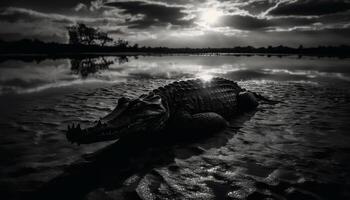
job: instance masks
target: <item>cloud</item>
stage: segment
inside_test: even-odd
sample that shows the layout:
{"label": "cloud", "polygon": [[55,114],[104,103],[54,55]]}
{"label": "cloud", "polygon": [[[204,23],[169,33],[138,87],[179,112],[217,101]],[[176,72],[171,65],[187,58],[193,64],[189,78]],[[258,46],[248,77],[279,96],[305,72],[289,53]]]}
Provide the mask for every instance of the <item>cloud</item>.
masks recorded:
{"label": "cloud", "polygon": [[102,0],[93,0],[95,1],[91,1],[90,4],[90,11],[98,10],[102,8],[104,5],[104,1]]}
{"label": "cloud", "polygon": [[285,27],[304,26],[311,25],[319,21],[317,19],[309,18],[288,17],[278,18],[273,18],[259,17],[251,15],[225,15],[221,17],[219,21],[216,25],[218,27],[226,27],[224,26],[230,27],[236,29],[247,31],[262,31],[271,30],[271,28],[278,27]]}
{"label": "cloud", "polygon": [[[349,44],[347,37],[350,18],[349,1],[301,0],[173,0],[64,0],[49,3],[45,0],[18,0],[14,1],[2,0],[0,4],[0,27],[7,27],[0,30],[0,39],[8,39],[36,38],[46,41],[67,42],[67,32],[65,27],[77,23],[83,23],[109,33],[112,37],[125,39],[140,45],[179,47],[187,46],[192,47],[224,47],[238,45],[264,45],[277,44],[292,45],[298,43],[310,44],[321,43],[340,43]],[[202,23],[201,15],[209,8],[217,9],[221,15],[216,23],[210,24]]]}
{"label": "cloud", "polygon": [[271,23],[266,19],[260,19],[256,17],[247,15],[224,15],[226,16],[222,16],[218,25],[219,26],[227,26],[232,27],[236,29],[245,30],[254,30],[263,29],[271,25]]}
{"label": "cloud", "polygon": [[[17,35],[17,39],[28,38],[36,38],[44,41],[67,42],[67,34],[66,27],[76,23],[84,23],[90,26],[100,27],[101,26],[106,26],[115,27],[119,24],[124,23],[123,19],[103,17],[94,18],[70,16],[66,15],[50,13],[44,13],[36,11],[29,9],[21,8],[9,7],[0,10],[0,23],[1,27],[8,27],[5,29],[0,29],[0,39],[7,40],[15,39]],[[123,32],[119,31],[119,35]],[[10,37],[4,37],[6,36],[12,36]]]}
{"label": "cloud", "polygon": [[125,1],[111,2],[104,5],[106,6],[113,7],[118,9],[119,13],[123,14],[127,14],[135,16],[139,15],[144,17],[143,18],[128,24],[130,28],[137,28],[141,29],[150,27],[151,26],[166,26],[170,24],[173,25],[178,25],[183,26],[192,24],[192,20],[184,18],[188,15],[184,11],[186,7],[178,5],[170,5],[166,3],[161,3],[152,1],[141,0],[137,1]]}
{"label": "cloud", "polygon": [[78,3],[74,8],[74,10],[78,12],[79,11],[83,10],[87,10],[87,6],[86,5],[82,3]]}
{"label": "cloud", "polygon": [[275,5],[276,4],[275,1],[262,0],[251,0],[249,1],[242,1],[239,3],[237,3],[237,7],[238,7],[243,10],[247,11],[252,15],[258,15],[264,12]]}
{"label": "cloud", "polygon": [[330,0],[295,0],[293,1],[284,1],[280,3],[274,8],[270,10],[269,10],[268,14],[270,15],[281,16],[288,16],[292,15],[297,16],[314,16],[330,14],[335,13],[342,12],[346,11],[350,9],[350,4],[348,1]]}
{"label": "cloud", "polygon": [[0,7],[14,7],[25,8],[34,10],[42,12],[53,12],[63,14],[67,14],[73,11],[75,7],[79,4],[90,5],[93,0],[61,0],[57,1],[37,0],[1,0],[0,3]]}
{"label": "cloud", "polygon": [[58,22],[62,22],[66,23],[75,21],[73,19],[64,15],[56,14],[48,14],[39,12],[29,9],[22,8],[8,7],[9,8],[1,9],[0,12],[0,17],[1,15],[0,21],[4,21],[13,23],[20,22],[33,22],[45,20],[50,20]]}
{"label": "cloud", "polygon": [[281,18],[273,18],[269,19],[270,22],[272,26],[277,27],[286,27],[301,26],[305,26],[312,25],[312,24],[320,22],[320,19],[314,18],[308,18],[290,17],[285,17]]}

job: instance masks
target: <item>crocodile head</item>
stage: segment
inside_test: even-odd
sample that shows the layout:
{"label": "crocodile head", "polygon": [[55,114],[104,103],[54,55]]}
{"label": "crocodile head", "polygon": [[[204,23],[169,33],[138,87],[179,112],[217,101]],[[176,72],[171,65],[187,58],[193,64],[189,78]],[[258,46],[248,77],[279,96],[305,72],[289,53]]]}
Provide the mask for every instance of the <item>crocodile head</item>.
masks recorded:
{"label": "crocodile head", "polygon": [[152,94],[150,95],[144,95],[139,98],[132,100],[123,97],[119,99],[116,108],[109,114],[101,119],[92,126],[88,128],[82,129],[79,124],[77,125],[68,126],[67,139],[73,143],[84,144],[102,141],[113,140],[117,139],[126,135],[132,135],[132,134],[144,131],[156,131],[162,128],[168,118],[168,114],[167,110],[163,104],[160,96]]}

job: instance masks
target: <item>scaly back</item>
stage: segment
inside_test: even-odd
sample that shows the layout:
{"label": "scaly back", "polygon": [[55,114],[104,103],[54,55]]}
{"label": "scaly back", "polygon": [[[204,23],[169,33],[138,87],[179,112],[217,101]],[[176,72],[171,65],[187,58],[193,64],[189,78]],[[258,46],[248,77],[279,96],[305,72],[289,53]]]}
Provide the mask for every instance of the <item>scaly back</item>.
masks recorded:
{"label": "scaly back", "polygon": [[223,116],[228,116],[237,113],[237,96],[243,89],[234,82],[226,79],[220,78],[214,78],[209,81],[205,81],[198,79],[185,81],[175,82],[160,88],[153,90],[150,95],[156,94],[161,96],[163,104],[168,110],[170,115],[180,110],[187,111],[192,114],[203,112],[215,112]]}

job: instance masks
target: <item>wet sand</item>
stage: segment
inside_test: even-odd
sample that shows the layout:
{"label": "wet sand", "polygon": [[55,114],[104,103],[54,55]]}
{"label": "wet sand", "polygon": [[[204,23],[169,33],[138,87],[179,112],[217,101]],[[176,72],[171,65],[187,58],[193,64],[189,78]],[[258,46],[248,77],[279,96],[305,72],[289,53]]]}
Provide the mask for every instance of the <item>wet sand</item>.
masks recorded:
{"label": "wet sand", "polygon": [[[350,119],[349,62],[330,59],[319,60],[315,59],[279,58],[236,58],[178,57],[147,57],[130,60],[82,78],[70,71],[70,63],[65,60],[44,62],[31,68],[40,78],[30,74],[23,78],[28,84],[24,86],[14,84],[10,85],[10,78],[6,79],[2,75],[2,93],[0,100],[2,137],[0,146],[1,160],[1,196],[7,199],[18,199],[40,189],[42,196],[49,191],[50,197],[76,197],[82,199],[133,199],[137,198],[150,199],[160,198],[179,199],[260,199],[264,198],[283,199],[346,199],[350,197],[348,190],[350,177],[349,169],[350,143],[348,119]],[[105,155],[95,161],[93,156],[85,156],[111,144],[111,142],[82,146],[71,145],[66,141],[64,133],[68,123],[79,122],[86,126],[112,110],[120,96],[134,97],[175,80],[190,78],[209,74],[237,80],[241,86],[273,99],[283,100],[281,104],[273,105],[261,105],[255,113],[231,120],[230,126],[221,133],[190,142],[179,141],[168,145],[160,145],[155,138],[144,138],[147,145],[133,141],[117,143],[97,155]],[[27,68],[19,68],[15,72],[5,67],[6,76],[15,79],[18,72],[25,72]],[[86,164],[72,164],[84,159]],[[170,138],[157,138],[162,141]],[[8,66],[17,64],[4,63]],[[51,83],[52,77],[57,78]]]}

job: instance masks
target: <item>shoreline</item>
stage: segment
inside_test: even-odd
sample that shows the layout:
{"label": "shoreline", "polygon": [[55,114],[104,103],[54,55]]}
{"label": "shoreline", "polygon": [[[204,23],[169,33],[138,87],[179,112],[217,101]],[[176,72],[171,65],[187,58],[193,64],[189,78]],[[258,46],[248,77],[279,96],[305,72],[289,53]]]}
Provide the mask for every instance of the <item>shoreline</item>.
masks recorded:
{"label": "shoreline", "polygon": [[253,53],[249,53],[241,52],[243,53],[220,52],[204,52],[206,53],[199,52],[188,53],[190,52],[183,53],[179,52],[180,53],[168,52],[82,52],[80,53],[0,53],[0,60],[22,59],[25,60],[27,58],[35,60],[35,58],[50,59],[83,58],[89,58],[111,56],[121,56],[119,57],[126,56],[126,57],[133,56],[248,56],[246,57],[252,56],[256,56],[279,57],[293,56],[304,57],[317,57],[321,58],[325,57],[342,59],[343,58],[349,58],[350,55],[342,54],[325,54],[303,53],[264,53],[266,52],[259,53],[257,52]]}

